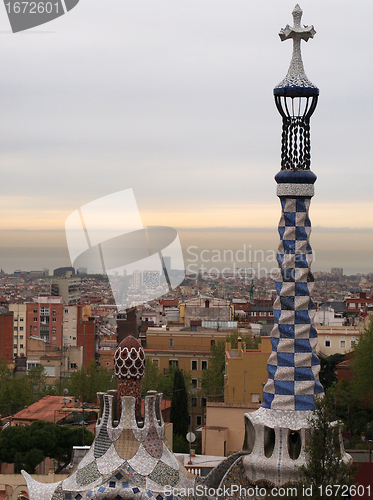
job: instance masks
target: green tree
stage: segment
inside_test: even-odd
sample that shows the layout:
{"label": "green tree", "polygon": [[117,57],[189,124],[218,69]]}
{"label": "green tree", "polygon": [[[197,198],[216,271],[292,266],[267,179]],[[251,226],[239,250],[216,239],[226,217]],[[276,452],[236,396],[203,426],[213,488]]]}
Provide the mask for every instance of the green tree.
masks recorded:
{"label": "green tree", "polygon": [[344,355],[337,353],[324,358],[320,358],[320,367],[321,365],[320,374],[320,381],[326,391],[330,387],[337,382],[337,376],[335,370],[336,365],[344,361],[345,357]]}
{"label": "green tree", "polygon": [[189,453],[189,444],[187,440],[183,436],[176,434],[174,434],[173,439],[173,452],[176,453]]}
{"label": "green tree", "polygon": [[223,399],[224,385],[225,359],[225,340],[219,340],[211,349],[211,355],[209,361],[209,365],[208,369],[204,370],[201,379],[202,393],[211,400],[220,401]]}
{"label": "green tree", "polygon": [[353,361],[354,382],[355,390],[360,399],[370,404],[373,404],[373,322],[373,316],[367,326],[361,335],[358,342],[355,347]]}
{"label": "green tree", "polygon": [[[19,472],[22,468],[30,473],[34,473],[36,466],[48,457],[61,461],[65,467],[71,459],[73,446],[78,446],[83,444],[83,429],[79,428],[73,428],[66,426],[60,426],[51,422],[40,421],[33,422],[30,426],[21,426],[9,427],[3,430],[0,435],[0,462],[10,463],[14,463],[16,472]],[[94,437],[90,431],[85,430],[85,444],[92,444]]]}
{"label": "green tree", "polygon": [[253,337],[253,335],[249,333],[245,334],[242,334],[237,331],[233,332],[226,336],[225,342],[230,342],[231,344],[232,349],[237,349],[238,343],[238,338],[240,337],[241,339],[245,344],[246,349],[257,349],[260,339],[259,337]]}
{"label": "green tree", "polygon": [[3,417],[14,414],[28,406],[34,402],[32,386],[29,378],[26,374],[20,377],[13,377],[12,373],[9,371],[1,377],[0,394],[0,413]]}
{"label": "green tree", "polygon": [[145,371],[144,376],[142,380],[142,395],[145,396],[148,390],[153,390],[159,391],[159,379],[160,375],[157,366],[153,362],[146,358]]}
{"label": "green tree", "polygon": [[188,394],[186,389],[183,375],[178,368],[175,370],[170,415],[170,419],[173,424],[173,433],[181,436],[184,438],[186,436],[188,429],[188,417],[189,413],[188,408]]}
{"label": "green tree", "polygon": [[[355,415],[357,411],[361,410],[361,406],[355,390],[353,380],[343,379],[331,389],[329,389],[330,395],[335,401],[335,413],[337,417],[343,420],[349,434],[350,442],[353,438],[355,433],[356,421]],[[360,429],[359,435],[362,430]]]}
{"label": "green tree", "polygon": [[102,367],[98,367],[95,361],[93,359],[86,369],[84,366],[78,371],[71,374],[69,378],[65,382],[65,386],[68,390],[69,395],[74,395],[77,399],[80,395],[83,401],[93,403],[95,403],[97,399],[97,392],[104,392],[110,389],[115,389],[117,385],[117,382],[112,371],[109,371]]}
{"label": "green tree", "polygon": [[[312,414],[310,421],[311,432],[305,447],[307,459],[306,465],[301,467],[301,476],[300,485],[307,487],[312,487],[312,496],[307,497],[320,500],[320,485],[324,488],[328,485],[345,485],[349,486],[353,484],[353,475],[350,466],[344,462],[341,452],[339,438],[339,428],[334,419],[334,413],[333,402],[327,394],[325,397],[316,401],[316,407]],[[333,489],[333,498],[342,498],[341,491],[335,497]]]}
{"label": "green tree", "polygon": [[34,401],[38,401],[41,398],[45,396],[47,392],[46,379],[47,377],[43,365],[38,365],[40,366],[33,367],[30,371],[28,375],[33,394]]}

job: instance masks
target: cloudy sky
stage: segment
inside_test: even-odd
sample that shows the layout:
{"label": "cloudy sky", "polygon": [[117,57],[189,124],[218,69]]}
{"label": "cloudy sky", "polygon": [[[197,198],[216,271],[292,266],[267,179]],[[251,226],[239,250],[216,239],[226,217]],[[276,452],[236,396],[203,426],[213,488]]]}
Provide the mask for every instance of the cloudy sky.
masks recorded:
{"label": "cloudy sky", "polygon": [[[269,0],[265,2],[246,0],[81,0],[76,8],[58,19],[29,31],[12,35],[4,7],[0,9],[0,160],[2,168],[0,207],[0,266],[7,271],[69,265],[63,226],[69,214],[86,203],[119,190],[133,188],[144,225],[165,225],[177,228],[185,253],[190,245],[203,249],[277,248],[278,242],[276,227],[281,213],[273,178],[280,167],[281,118],[274,105],[272,89],[285,77],[292,54],[292,41],[280,42],[278,30],[291,22],[295,0]],[[301,48],[307,77],[320,88],[320,101],[311,123],[312,168],[318,177],[310,214],[313,226],[312,243],[316,256],[313,270],[329,270],[333,266],[343,267],[347,274],[372,271],[373,223],[373,170],[372,149],[373,85],[371,21],[373,17],[373,3],[360,0],[302,0],[303,24],[313,24],[318,34]]]}

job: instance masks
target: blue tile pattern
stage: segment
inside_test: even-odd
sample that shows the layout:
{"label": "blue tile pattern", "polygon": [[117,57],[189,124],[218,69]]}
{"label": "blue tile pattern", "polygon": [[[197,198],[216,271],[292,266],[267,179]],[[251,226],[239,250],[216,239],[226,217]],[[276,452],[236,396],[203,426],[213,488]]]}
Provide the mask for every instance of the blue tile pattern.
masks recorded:
{"label": "blue tile pattern", "polygon": [[112,444],[109,438],[107,430],[108,423],[109,417],[109,399],[107,395],[104,395],[104,409],[102,419],[102,425],[96,438],[94,442],[94,457],[99,458],[104,455]]}
{"label": "blue tile pattern", "polygon": [[282,217],[279,224],[280,244],[278,249],[277,258],[280,269],[280,275],[276,283],[277,298],[274,304],[274,326],[271,334],[272,352],[269,358],[267,367],[268,373],[268,381],[264,388],[263,395],[263,408],[294,410],[312,410],[314,406],[314,395],[323,393],[323,389],[319,381],[320,364],[315,351],[317,343],[317,332],[313,324],[315,307],[311,297],[314,281],[310,268],[312,261],[312,251],[309,241],[311,230],[311,224],[308,214],[310,203],[310,197],[293,197],[281,196]]}

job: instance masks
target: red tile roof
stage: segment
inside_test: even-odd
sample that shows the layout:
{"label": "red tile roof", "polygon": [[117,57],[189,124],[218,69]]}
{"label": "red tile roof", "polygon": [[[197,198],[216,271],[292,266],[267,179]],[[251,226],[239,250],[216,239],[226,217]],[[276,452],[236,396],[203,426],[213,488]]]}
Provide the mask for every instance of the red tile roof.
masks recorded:
{"label": "red tile roof", "polygon": [[55,422],[55,411],[60,410],[65,406],[63,401],[64,397],[60,396],[52,396],[48,395],[28,407],[13,415],[12,420],[27,420],[31,421],[38,420],[42,420],[50,422]]}
{"label": "red tile roof", "polygon": [[161,299],[159,303],[165,307],[174,307],[178,306],[179,303],[178,299]]}

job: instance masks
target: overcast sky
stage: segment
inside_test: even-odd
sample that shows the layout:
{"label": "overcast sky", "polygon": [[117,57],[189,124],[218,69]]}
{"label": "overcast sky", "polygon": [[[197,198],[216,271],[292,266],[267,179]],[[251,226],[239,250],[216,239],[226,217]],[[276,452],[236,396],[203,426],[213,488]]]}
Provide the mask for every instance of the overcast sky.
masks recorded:
{"label": "overcast sky", "polygon": [[[257,248],[276,248],[279,242],[276,230],[281,208],[275,193],[276,185],[273,178],[280,168],[281,118],[274,105],[272,90],[286,75],[292,53],[292,41],[281,43],[277,32],[291,22],[295,0],[250,1],[246,0],[81,0],[76,8],[58,19],[27,32],[12,35],[4,7],[0,9],[0,160],[3,172],[1,183],[0,266],[9,272],[15,268],[55,267],[68,264],[63,222],[70,213],[86,203],[122,189],[133,188],[144,224],[172,226],[179,230],[184,251],[190,244],[202,248],[240,248],[245,244]],[[318,177],[310,214],[313,227],[312,245],[317,255],[314,269],[329,270],[332,265],[343,267],[348,274],[373,271],[372,253],[373,239],[373,166],[372,155],[373,79],[371,26],[373,3],[360,0],[302,0],[303,24],[314,25],[317,35],[301,47],[307,77],[320,88],[320,101],[311,122],[312,169]]]}

